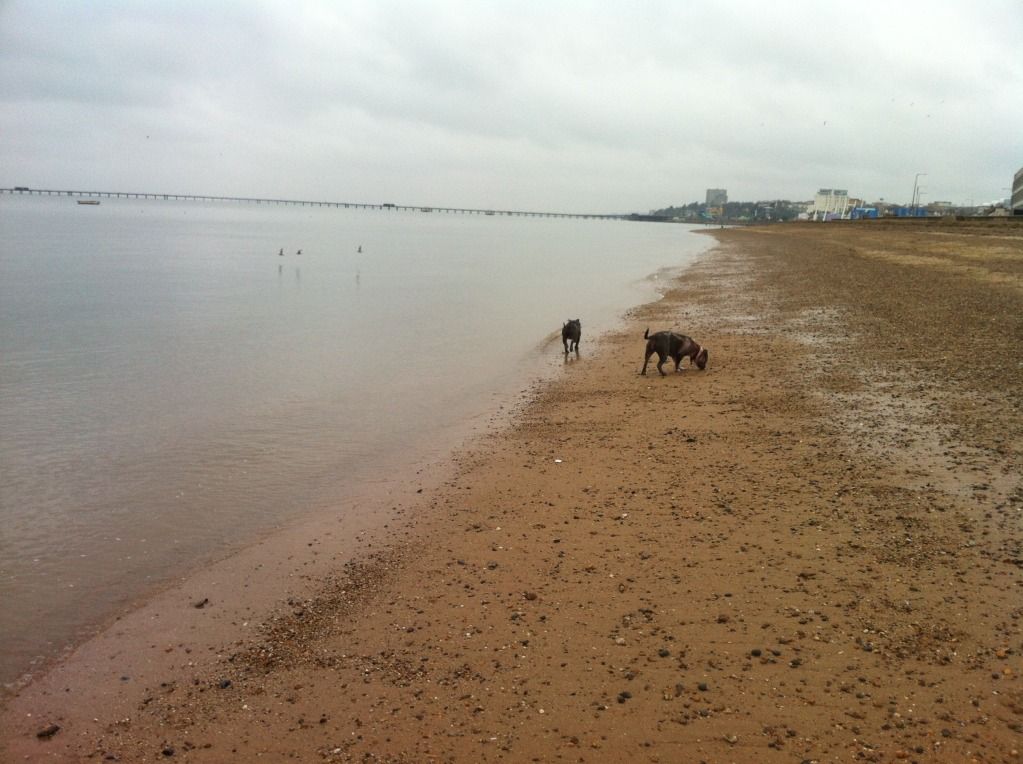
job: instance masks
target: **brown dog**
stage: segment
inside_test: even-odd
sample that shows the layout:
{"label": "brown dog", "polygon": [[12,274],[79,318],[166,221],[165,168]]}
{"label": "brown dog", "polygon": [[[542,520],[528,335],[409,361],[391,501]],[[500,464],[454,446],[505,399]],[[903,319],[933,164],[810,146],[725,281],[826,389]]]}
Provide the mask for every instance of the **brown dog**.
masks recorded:
{"label": "brown dog", "polygon": [[666,376],[661,367],[669,357],[675,361],[675,372],[681,372],[680,366],[682,358],[689,357],[691,365],[695,364],[701,370],[705,369],[709,356],[708,350],[688,336],[668,331],[663,331],[650,335],[648,328],[643,335],[647,340],[645,358],[641,374],[645,376],[648,362],[651,356],[656,352],[659,358],[657,368],[661,376]]}

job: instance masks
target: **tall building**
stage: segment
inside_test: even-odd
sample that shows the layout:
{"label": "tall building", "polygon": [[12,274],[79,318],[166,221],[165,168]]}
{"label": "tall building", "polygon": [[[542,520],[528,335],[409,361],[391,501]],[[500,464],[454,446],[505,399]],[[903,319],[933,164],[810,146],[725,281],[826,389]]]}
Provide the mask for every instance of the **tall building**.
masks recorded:
{"label": "tall building", "polygon": [[813,205],[809,211],[811,219],[820,221],[834,219],[841,219],[846,216],[849,208],[849,200],[848,191],[844,189],[821,189],[816,193]]}
{"label": "tall building", "polygon": [[706,189],[706,205],[709,207],[720,207],[725,205],[728,201],[726,189]]}
{"label": "tall building", "polygon": [[1015,173],[1013,181],[1010,207],[1013,215],[1023,215],[1023,166]]}

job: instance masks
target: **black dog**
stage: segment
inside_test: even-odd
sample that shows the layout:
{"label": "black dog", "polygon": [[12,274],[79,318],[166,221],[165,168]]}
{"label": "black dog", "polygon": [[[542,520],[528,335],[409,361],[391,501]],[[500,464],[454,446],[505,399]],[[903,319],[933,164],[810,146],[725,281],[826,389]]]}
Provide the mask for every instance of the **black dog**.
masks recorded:
{"label": "black dog", "polygon": [[581,338],[581,322],[579,318],[573,320],[569,320],[563,324],[562,333],[562,337],[566,355],[570,352],[570,348],[578,354],[578,345]]}
{"label": "black dog", "polygon": [[658,371],[662,376],[666,376],[661,367],[667,358],[672,358],[675,363],[675,372],[681,371],[680,366],[683,357],[689,357],[691,365],[695,364],[701,370],[705,369],[709,355],[708,350],[687,336],[668,331],[663,331],[650,335],[648,328],[643,335],[647,339],[645,360],[641,374],[645,375],[649,358],[656,352],[659,358],[657,365]]}

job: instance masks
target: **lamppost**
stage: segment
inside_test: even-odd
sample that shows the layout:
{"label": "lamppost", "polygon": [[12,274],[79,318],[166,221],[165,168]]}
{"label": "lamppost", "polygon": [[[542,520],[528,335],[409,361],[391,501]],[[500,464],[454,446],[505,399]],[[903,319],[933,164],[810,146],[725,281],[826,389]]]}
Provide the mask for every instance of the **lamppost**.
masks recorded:
{"label": "lamppost", "polygon": [[914,216],[916,213],[916,208],[918,205],[919,183],[919,178],[927,175],[929,173],[923,172],[916,174],[914,181],[912,198],[910,206],[914,209]]}

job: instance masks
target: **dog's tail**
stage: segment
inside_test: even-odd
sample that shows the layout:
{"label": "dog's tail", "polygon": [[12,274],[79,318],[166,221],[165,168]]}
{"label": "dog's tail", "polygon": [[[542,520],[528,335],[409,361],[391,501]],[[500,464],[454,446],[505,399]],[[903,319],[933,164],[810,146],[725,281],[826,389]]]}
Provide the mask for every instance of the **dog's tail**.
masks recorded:
{"label": "dog's tail", "polygon": [[649,328],[647,327],[644,333],[644,339],[648,339],[649,337]]}

